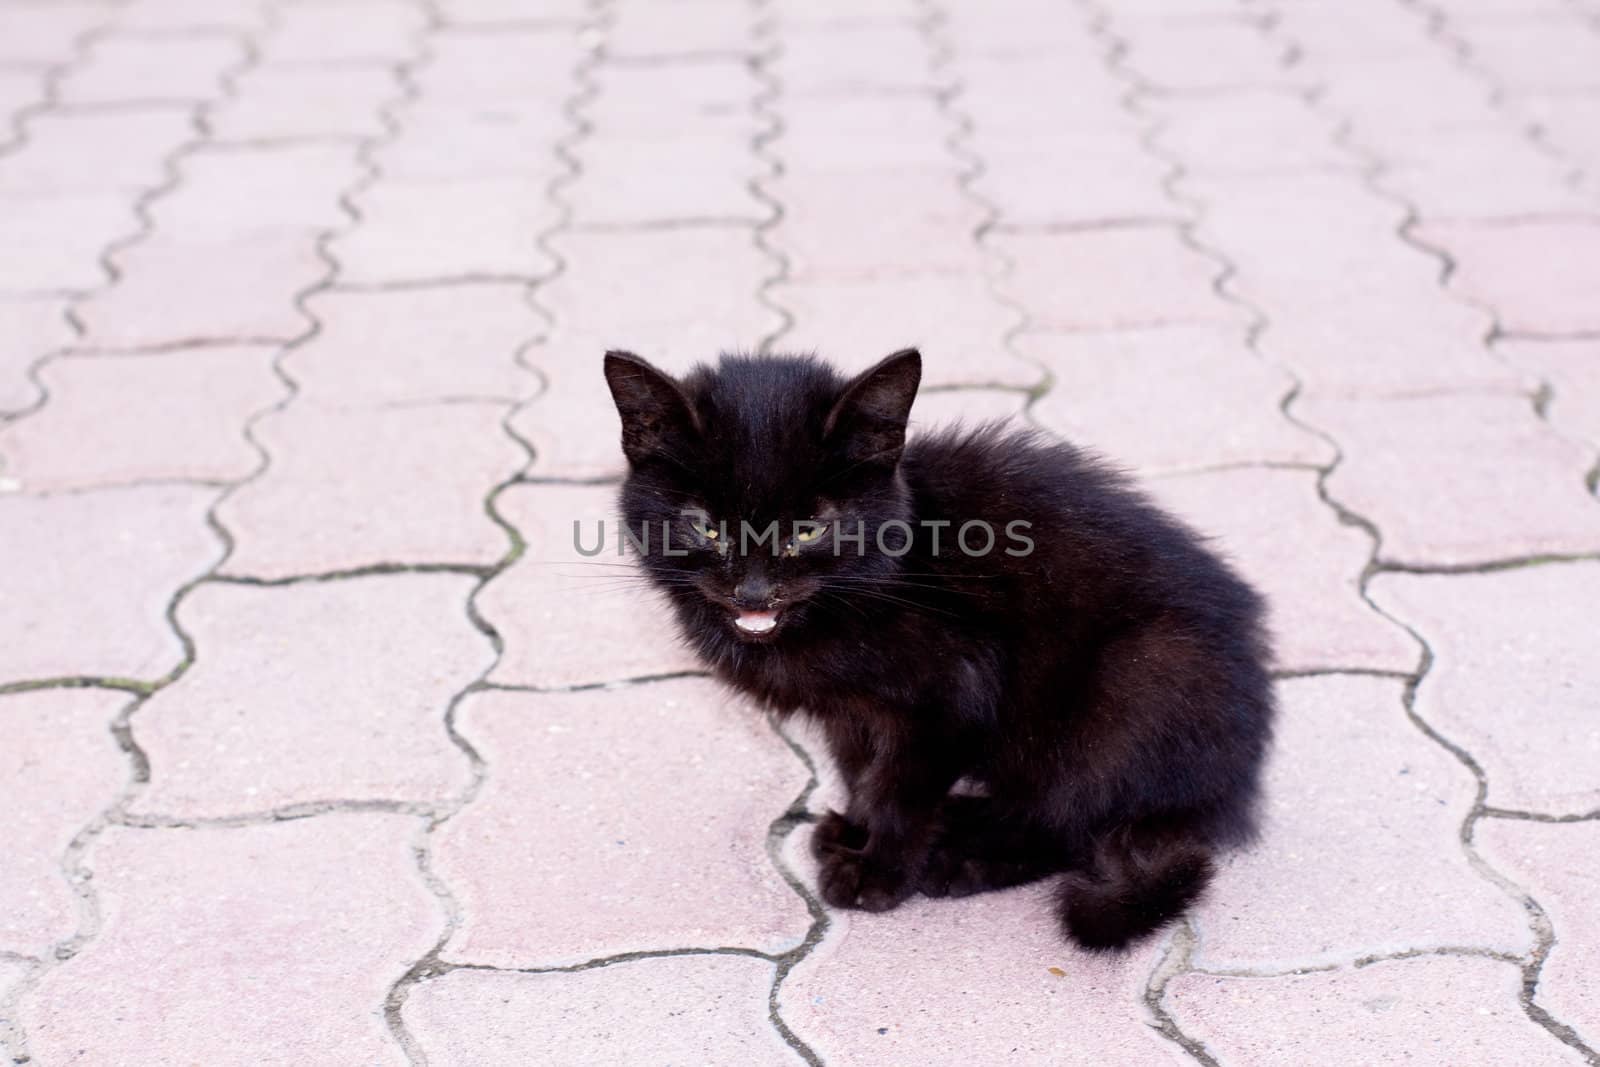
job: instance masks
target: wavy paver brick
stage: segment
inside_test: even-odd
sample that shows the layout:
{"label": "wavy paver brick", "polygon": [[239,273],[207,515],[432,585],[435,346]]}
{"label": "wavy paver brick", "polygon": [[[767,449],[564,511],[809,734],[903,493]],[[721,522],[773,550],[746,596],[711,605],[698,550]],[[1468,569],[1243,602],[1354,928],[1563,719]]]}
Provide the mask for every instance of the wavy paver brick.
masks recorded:
{"label": "wavy paver brick", "polygon": [[401,93],[392,71],[381,68],[297,66],[269,66],[250,69],[237,78],[235,92],[208,111],[207,126],[214,142],[223,144],[246,141],[262,142],[298,138],[377,138],[385,132],[382,107]]}
{"label": "wavy paver brick", "polygon": [[1421,1063],[1456,1064],[1516,1063],[1530,1067],[1583,1064],[1586,1060],[1529,1019],[1517,1002],[1523,975],[1515,964],[1486,959],[1442,956],[1376,963],[1364,968],[1267,978],[1183,974],[1168,984],[1166,1001],[1180,1027],[1225,1063],[1243,1065],[1280,1064],[1313,1051],[1318,1060],[1378,1064]]}
{"label": "wavy paver brick", "polygon": [[0,725],[7,742],[0,750],[0,806],[6,813],[6,862],[0,866],[0,951],[44,957],[55,943],[65,941],[77,931],[79,917],[76,897],[61,869],[62,858],[75,835],[118,797],[130,776],[127,761],[109,730],[115,715],[134,698],[129,694],[100,690],[50,690],[0,696]]}
{"label": "wavy paver brick", "polygon": [[1462,294],[1491,308],[1504,331],[1546,335],[1600,331],[1600,305],[1593,297],[1600,289],[1600,218],[1516,221],[1488,226],[1424,224],[1416,230],[1419,239],[1443,249],[1455,263],[1450,285]]}
{"label": "wavy paver brick", "polygon": [[[472,0],[459,4],[439,5],[446,26],[430,35],[428,61],[413,72],[421,101],[479,101],[507,111],[529,106],[530,101],[540,108],[560,107],[563,98],[574,92],[574,43],[582,37],[579,20],[563,21],[553,5],[540,5],[543,18],[519,25],[519,19],[526,20],[527,8],[523,0],[499,0],[502,10],[493,15],[484,7],[484,20],[496,23],[488,33],[458,15]],[[593,16],[585,10],[583,19]]]}
{"label": "wavy paver brick", "polygon": [[1069,948],[1059,934],[1053,906],[1042,885],[951,901],[915,898],[889,913],[836,915],[825,939],[792,970],[779,990],[778,1008],[789,1026],[826,1062],[894,1065],[900,1067],[1005,1062],[1090,1062],[1128,1067],[1189,1062],[1178,1048],[1156,1033],[1143,1002],[1145,981],[1165,950],[1158,940],[1122,956],[1094,955]]}
{"label": "wavy paver brick", "polygon": [[[1052,385],[1032,408],[1033,418],[1077,444],[1103,452],[1116,463],[1146,474],[1238,464],[1326,464],[1334,458],[1333,446],[1285,418],[1278,407],[1294,386],[1294,379],[1282,369],[1264,361],[1248,349],[1243,330],[1196,325],[1079,334],[1025,334],[1017,339],[1017,348],[1049,370]],[[1214,401],[1196,404],[1197,395],[1215,389]]]}
{"label": "wavy paver brick", "polygon": [[[497,497],[497,509],[525,540],[526,550],[510,568],[487,583],[476,602],[482,617],[501,635],[505,648],[489,679],[497,684],[552,688],[610,682],[698,669],[699,663],[681,646],[669,608],[646,590],[633,555],[618,555],[619,527],[614,486],[517,485]],[[605,550],[589,558],[577,550],[594,551],[604,522]],[[659,528],[651,543],[659,550]]]}
{"label": "wavy paver brick", "polygon": [[479,798],[437,832],[432,868],[456,896],[463,918],[442,954],[447,960],[510,967],[566,965],[624,952],[689,947],[745,947],[778,953],[801,942],[811,922],[805,906],[765,855],[768,825],[802,789],[807,773],[757,711],[704,679],[683,679],[620,689],[551,694],[496,692],[474,694],[459,706],[457,727],[482,755],[490,770]]}
{"label": "wavy paver brick", "polygon": [[863,96],[850,99],[847,107],[825,97],[786,101],[782,107],[783,128],[769,152],[783,155],[787,173],[942,173],[953,181],[964,167],[951,153],[946,142],[951,132],[936,99],[898,96]]}
{"label": "wavy paver brick", "polygon": [[1425,636],[1435,659],[1417,690],[1416,711],[1444,735],[1467,750],[1486,769],[1488,804],[1558,815],[1600,811],[1600,729],[1588,680],[1593,674],[1593,606],[1600,595],[1600,563],[1587,561],[1517,568],[1497,573],[1443,576],[1379,575],[1370,590],[1378,605]]}
{"label": "wavy paver brick", "polygon": [[383,178],[404,182],[500,177],[508,178],[548,172],[559,143],[570,134],[569,119],[561,110],[545,101],[506,110],[498,101],[492,110],[477,102],[439,102],[426,100],[408,105],[400,133],[374,155]]}
{"label": "wavy paver brick", "polygon": [[7,195],[0,198],[0,293],[36,294],[93,289],[108,279],[101,257],[107,245],[139,230],[133,194],[95,193],[51,197]]}
{"label": "wavy paver brick", "polygon": [[1474,59],[1514,90],[1538,89],[1570,91],[1591,91],[1600,88],[1600,35],[1594,30],[1593,13],[1569,7],[1565,12],[1549,13],[1538,19],[1462,20],[1453,24],[1465,39]]}
{"label": "wavy paver brick", "polygon": [[1338,440],[1344,457],[1325,482],[1330,497],[1376,524],[1381,532],[1380,561],[1416,566],[1469,566],[1506,558],[1600,551],[1600,512],[1582,480],[1594,461],[1590,447],[1558,436],[1532,413],[1527,397],[1501,394],[1326,400],[1308,396],[1296,405],[1296,414]]}
{"label": "wavy paver brick", "polygon": [[1318,495],[1313,471],[1238,469],[1189,474],[1152,481],[1148,487],[1156,500],[1208,537],[1267,598],[1276,666],[1284,671],[1363,670],[1412,671],[1418,662],[1419,648],[1403,630],[1371,609],[1360,597],[1360,578],[1371,554],[1371,540],[1357,528],[1330,522],[1327,508]]}
{"label": "wavy paver brick", "polygon": [[1394,138],[1398,145],[1384,148],[1385,168],[1381,184],[1416,204],[1427,220],[1500,220],[1511,217],[1585,212],[1589,207],[1587,195],[1567,182],[1568,168],[1510,124],[1503,127],[1440,130],[1423,137],[1412,135]]}
{"label": "wavy paver brick", "polygon": [[409,996],[402,1015],[431,1062],[447,1067],[497,1063],[631,1064],[635,1063],[732,1064],[771,1067],[805,1062],[780,1037],[767,1018],[767,1000],[775,965],[763,960],[724,954],[636,960],[578,973],[527,974],[456,971],[418,986]]}
{"label": "wavy paver brick", "polygon": [[222,96],[225,75],[245,60],[247,53],[239,36],[225,33],[166,36],[132,33],[106,35],[89,46],[89,61],[67,74],[57,86],[57,99],[64,104],[75,105],[190,102],[203,103]]}
{"label": "wavy paver brick", "polygon": [[1600,339],[1563,341],[1503,340],[1494,345],[1496,353],[1527,375],[1547,386],[1550,392],[1546,402],[1547,416],[1558,429],[1594,443],[1600,443]]}
{"label": "wavy paver brick", "polygon": [[28,122],[26,150],[0,157],[0,193],[48,196],[113,192],[139,192],[159,186],[168,180],[166,169],[169,156],[179,147],[197,136],[191,108],[180,105],[124,110],[44,113]]}
{"label": "wavy paver brick", "polygon": [[467,761],[446,735],[444,715],[454,695],[483,673],[493,659],[491,643],[467,618],[466,601],[476,579],[461,575],[404,574],[266,588],[212,584],[197,589],[180,604],[177,620],[196,645],[196,665],[140,708],[133,724],[134,737],[150,758],[150,782],[130,803],[130,810],[187,819],[234,815],[334,801],[379,801],[438,804],[466,787],[472,776]]}
{"label": "wavy paver brick", "polygon": [[41,357],[70,343],[75,335],[66,316],[68,301],[56,298],[18,299],[0,299],[0,413],[15,411],[34,403],[39,395],[38,388],[30,378],[29,371]]}
{"label": "wavy paver brick", "polygon": [[524,452],[501,428],[505,404],[472,402],[356,411],[324,410],[301,402],[261,420],[253,434],[270,458],[265,473],[228,497],[217,509],[217,520],[233,534],[235,546],[223,569],[229,575],[277,578],[397,564],[493,565],[509,548],[507,535],[484,511],[484,499],[494,486],[512,475],[527,461]]}
{"label": "wavy paver brick", "polygon": [[[120,277],[115,285],[86,301],[80,308],[87,346],[130,348],[204,342],[289,341],[306,333],[311,323],[296,306],[297,297],[327,276],[330,266],[317,250],[318,237],[313,233],[280,231],[209,243],[176,243],[156,237],[115,255]],[[174,292],[183,294],[183,300],[171,299]]]}
{"label": "wavy paver brick", "polygon": [[538,239],[557,219],[556,209],[544,195],[544,182],[532,176],[513,178],[462,179],[445,182],[381,182],[356,199],[362,224],[330,243],[330,252],[339,264],[342,283],[370,285],[449,279],[537,278],[551,271],[555,264]]}
{"label": "wavy paver brick", "polygon": [[985,256],[971,237],[983,220],[983,210],[962,195],[958,186],[949,176],[940,174],[851,174],[814,172],[790,175],[763,183],[767,191],[784,205],[783,215],[767,240],[789,260],[789,277],[797,281],[866,280],[905,276],[982,273]]}
{"label": "wavy paver brick", "polygon": [[271,368],[276,349],[260,346],[199,349],[136,356],[76,357],[51,360],[37,372],[49,395],[49,402],[28,419],[0,429],[0,462],[8,477],[33,492],[169,481],[231,482],[245,478],[261,464],[260,455],[239,429],[251,415],[283,398],[287,389]]}
{"label": "wavy paver brick", "polygon": [[1458,829],[1477,795],[1474,777],[1457,759],[1414,727],[1403,712],[1401,681],[1348,676],[1299,679],[1279,684],[1281,712],[1265,777],[1262,840],[1228,861],[1194,919],[1199,940],[1192,960],[1200,969],[1281,971],[1348,962],[1375,952],[1423,951],[1462,946],[1518,954],[1531,950],[1532,935],[1521,904],[1475,871],[1461,847]]}
{"label": "wavy paver brick", "polygon": [[972,183],[975,190],[998,208],[1008,226],[1061,227],[1142,221],[1180,221],[1184,214],[1167,195],[1162,184],[1168,166],[1150,154],[1135,136],[1118,132],[1079,131],[1053,132],[988,148],[984,153],[984,170]]}
{"label": "wavy paver brick", "polygon": [[752,9],[738,0],[697,0],[668,9],[659,5],[643,4],[620,5],[607,32],[607,54],[621,59],[644,58],[690,58],[741,53],[748,50]]}
{"label": "wavy paver brick", "polygon": [[540,387],[534,373],[517,362],[517,355],[544,331],[545,320],[530,305],[526,287],[516,283],[482,283],[368,291],[335,290],[317,294],[307,301],[307,310],[321,325],[316,335],[287,353],[282,369],[296,381],[302,395],[324,404],[354,407],[417,404],[449,400],[516,400],[535,394]]}
{"label": "wavy paver brick", "polygon": [[72,55],[80,37],[89,31],[110,23],[116,13],[113,4],[66,1],[47,5],[9,5],[0,11],[0,62],[22,65],[43,65],[63,61]]}
{"label": "wavy paver brick", "polygon": [[1002,283],[1005,290],[1029,311],[1031,330],[1101,330],[1193,322],[1243,324],[1243,313],[1216,295],[1213,287],[1222,267],[1185,245],[1176,227],[1165,225],[1141,225],[1055,233],[996,233],[988,241],[1015,265]]}
{"label": "wavy paver brick", "polygon": [[183,648],[166,617],[167,605],[178,586],[204,573],[220,558],[223,546],[204,519],[217,491],[202,487],[165,485],[124,488],[50,497],[0,495],[0,529],[5,531],[6,551],[0,554],[0,587],[6,590],[7,609],[0,613],[0,683],[61,677],[92,676],[154,680],[176,667],[184,658]]}
{"label": "wavy paver brick", "polygon": [[944,390],[924,390],[918,393],[910,418],[910,427],[915,432],[958,423],[967,427],[993,421],[1006,422],[1019,429],[1025,428],[1024,413],[1028,403],[1028,394],[1018,390],[960,388]]}
{"label": "wavy paver brick", "polygon": [[1037,386],[1045,375],[1040,367],[1007,351],[1002,340],[1015,325],[1019,314],[996,300],[987,277],[976,273],[961,275],[883,278],[864,281],[779,283],[768,291],[771,301],[791,313],[794,323],[777,344],[782,349],[801,352],[814,351],[841,368],[860,371],[891,352],[907,347],[920,347],[923,357],[923,387],[996,384],[1028,388]]}
{"label": "wavy paver brick", "polygon": [[396,64],[411,58],[428,17],[422,4],[401,0],[325,0],[313,6],[288,5],[276,11],[272,32],[264,37],[260,47],[265,62],[277,64]]}
{"label": "wavy paver brick", "polygon": [[1231,93],[1229,107],[1218,107],[1214,96],[1155,95],[1141,100],[1141,109],[1161,119],[1158,135],[1161,146],[1180,161],[1186,173],[1210,176],[1231,176],[1358,167],[1359,160],[1333,143],[1337,128],[1299,97],[1274,90],[1260,89]]}
{"label": "wavy paver brick", "polygon": [[1248,22],[1223,19],[1167,20],[1150,18],[1142,19],[1114,19],[1112,26],[1128,43],[1127,65],[1160,91],[1193,92],[1248,87],[1291,85],[1294,73],[1284,49],[1263,32],[1261,27]]}
{"label": "wavy paver brick", "polygon": [[1529,891],[1545,910],[1559,935],[1540,973],[1534,1001],[1573,1028],[1591,1048],[1600,1038],[1600,1012],[1597,1008],[1597,981],[1593,961],[1600,950],[1600,927],[1592,904],[1600,895],[1600,870],[1592,860],[1600,851],[1600,821],[1554,824],[1494,819],[1481,822],[1475,830],[1475,843],[1491,865]]}
{"label": "wavy paver brick", "polygon": [[[754,193],[750,183],[763,171],[763,165],[750,151],[751,132],[742,118],[711,123],[668,115],[662,116],[663,128],[653,135],[600,135],[582,147],[584,177],[565,198],[572,206],[575,225],[612,227],[686,221],[761,222],[772,212]],[[746,103],[730,102],[730,110]]]}
{"label": "wavy paver brick", "polygon": [[381,1008],[387,989],[429,948],[443,917],[417,873],[411,850],[419,820],[394,814],[338,814],[274,824],[178,831],[113,828],[94,844],[87,857],[104,927],[81,953],[49,971],[25,997],[18,1014],[39,1062],[122,1062],[133,1048],[148,1062],[229,1065],[287,1065],[321,1060],[332,1050],[361,1063],[405,1065],[406,1059],[387,1031]]}
{"label": "wavy paver brick", "polygon": [[[1127,85],[1108,76],[1098,48],[1075,63],[1064,63],[1056,54],[1018,54],[1018,45],[1004,46],[998,55],[959,54],[956,67],[964,81],[955,107],[974,121],[973,142],[981,156],[987,149],[1039,135],[1040,129],[1120,131],[1137,138],[1143,126],[1126,105]],[[1017,99],[1029,99],[1033,107],[1017,108]],[[1031,31],[1033,27],[1018,19],[1017,25]]]}
{"label": "wavy paver brick", "polygon": [[202,244],[248,238],[262,232],[318,232],[338,229],[350,222],[350,213],[340,203],[341,192],[360,179],[361,169],[355,144],[312,143],[261,147],[208,147],[188,155],[180,165],[181,191],[156,202],[149,212],[153,228],[165,241]]}
{"label": "wavy paver brick", "polygon": [[939,80],[930,68],[926,40],[914,21],[889,19],[798,21],[787,24],[783,36],[784,48],[773,64],[788,97],[796,99],[814,95],[835,97],[937,88]]}
{"label": "wavy paver brick", "polygon": [[231,30],[246,32],[263,28],[268,22],[268,5],[260,0],[132,0],[128,3],[119,5],[115,19],[115,28],[148,31],[164,31]]}

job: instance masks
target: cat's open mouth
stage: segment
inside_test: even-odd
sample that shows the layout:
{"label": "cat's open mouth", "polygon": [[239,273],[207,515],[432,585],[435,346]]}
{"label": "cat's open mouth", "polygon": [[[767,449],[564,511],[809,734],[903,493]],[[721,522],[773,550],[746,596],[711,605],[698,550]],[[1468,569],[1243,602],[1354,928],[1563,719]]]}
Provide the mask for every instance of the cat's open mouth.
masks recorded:
{"label": "cat's open mouth", "polygon": [[733,623],[742,636],[754,639],[769,637],[776,632],[779,622],[779,613],[775,611],[741,611],[734,616]]}

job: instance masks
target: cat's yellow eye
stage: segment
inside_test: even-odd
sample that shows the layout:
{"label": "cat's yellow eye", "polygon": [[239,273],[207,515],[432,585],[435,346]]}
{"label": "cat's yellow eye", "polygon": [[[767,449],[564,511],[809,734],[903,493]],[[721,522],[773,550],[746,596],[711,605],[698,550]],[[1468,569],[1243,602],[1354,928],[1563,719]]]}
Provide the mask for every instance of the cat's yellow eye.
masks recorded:
{"label": "cat's yellow eye", "polygon": [[692,516],[690,520],[691,527],[700,536],[711,541],[716,541],[719,536],[719,530],[710,524],[708,520],[699,516]]}
{"label": "cat's yellow eye", "polygon": [[815,524],[808,527],[797,530],[794,538],[800,543],[804,544],[811,543],[820,538],[827,528],[827,523]]}

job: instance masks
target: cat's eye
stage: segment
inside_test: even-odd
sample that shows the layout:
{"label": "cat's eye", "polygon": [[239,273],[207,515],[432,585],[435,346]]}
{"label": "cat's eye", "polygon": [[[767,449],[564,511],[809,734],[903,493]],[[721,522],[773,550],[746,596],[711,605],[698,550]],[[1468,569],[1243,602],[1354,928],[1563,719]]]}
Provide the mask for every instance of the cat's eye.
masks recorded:
{"label": "cat's eye", "polygon": [[719,530],[700,517],[694,517],[690,519],[691,526],[697,534],[710,541],[716,541],[719,536]]}
{"label": "cat's eye", "polygon": [[811,543],[820,538],[827,528],[827,523],[814,524],[796,531],[795,536],[796,541],[803,544]]}

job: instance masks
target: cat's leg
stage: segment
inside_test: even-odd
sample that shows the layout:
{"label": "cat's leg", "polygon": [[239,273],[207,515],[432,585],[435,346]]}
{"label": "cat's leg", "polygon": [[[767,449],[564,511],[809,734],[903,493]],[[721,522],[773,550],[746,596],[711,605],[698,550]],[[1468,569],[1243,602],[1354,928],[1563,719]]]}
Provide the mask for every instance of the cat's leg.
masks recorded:
{"label": "cat's leg", "polygon": [[956,795],[948,797],[940,808],[936,830],[918,887],[928,897],[957,897],[1029,883],[1070,866],[1066,850],[1053,844],[1045,834],[1006,816],[989,796]]}
{"label": "cat's leg", "polygon": [[915,736],[909,729],[885,729],[871,736],[871,743],[841,757],[830,730],[830,743],[843,768],[858,754],[862,759],[850,784],[850,801],[843,816],[834,814],[820,822],[812,844],[819,860],[819,887],[824,900],[832,906],[880,911],[896,906],[914,892],[926,858],[939,805],[960,773],[948,749]]}
{"label": "cat's leg", "polygon": [[1214,872],[1213,846],[1190,825],[1168,820],[1150,820],[1109,830],[1095,837],[1092,860],[1080,868],[1070,871],[1060,883],[1058,905],[1067,937],[1090,950],[1119,950],[1175,919],[1196,901],[1210,881]]}

